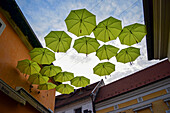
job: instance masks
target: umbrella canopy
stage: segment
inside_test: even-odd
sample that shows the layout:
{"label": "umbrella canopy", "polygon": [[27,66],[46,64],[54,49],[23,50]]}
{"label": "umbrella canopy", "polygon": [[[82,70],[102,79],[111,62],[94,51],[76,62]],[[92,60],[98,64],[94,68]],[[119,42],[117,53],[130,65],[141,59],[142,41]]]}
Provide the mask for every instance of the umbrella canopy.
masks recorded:
{"label": "umbrella canopy", "polygon": [[87,55],[93,52],[97,52],[96,51],[100,45],[98,41],[94,38],[88,37],[84,37],[80,38],[76,40],[75,41],[73,46],[74,50],[75,48],[77,52],[80,53],[85,53]]}
{"label": "umbrella canopy", "polygon": [[141,41],[147,33],[146,28],[146,26],[141,24],[136,23],[131,25],[130,25],[123,28],[122,32],[120,33],[119,37],[121,44],[129,45],[130,46],[137,43],[141,42]]}
{"label": "umbrella canopy", "polygon": [[103,45],[103,46],[99,48],[96,52],[96,56],[101,60],[105,59],[109,59],[108,60],[114,56],[116,56],[116,55],[118,51],[120,49],[111,45]]}
{"label": "umbrella canopy", "polygon": [[76,77],[71,80],[71,84],[77,87],[84,87],[88,85],[89,83],[90,85],[90,79],[87,78],[83,76],[78,76]]}
{"label": "umbrella canopy", "polygon": [[67,84],[60,84],[60,85],[56,87],[56,91],[60,92],[62,94],[71,94],[69,93],[74,92],[74,88],[71,86]]}
{"label": "umbrella canopy", "polygon": [[41,74],[46,76],[49,77],[55,76],[56,74],[62,71],[61,67],[52,65],[48,66],[43,67],[41,71],[40,72]]}
{"label": "umbrella canopy", "polygon": [[64,71],[66,72],[62,72],[58,73],[55,77],[54,75],[54,80],[58,82],[64,82],[69,81],[74,78],[74,74],[70,72],[68,72]]}
{"label": "umbrella canopy", "polygon": [[103,62],[105,63],[100,63],[93,68],[94,75],[95,74],[96,74],[100,76],[110,75],[114,70],[115,72],[115,65],[109,62]]}
{"label": "umbrella canopy", "polygon": [[80,9],[78,10],[71,10],[70,14],[68,16],[65,20],[68,31],[74,34],[79,37],[80,36],[86,35],[90,35],[92,31],[96,26],[96,16],[88,11],[89,10],[84,9]]}
{"label": "umbrella canopy", "polygon": [[56,88],[56,85],[52,83],[48,82],[49,83],[42,84],[38,86],[38,89],[41,90],[48,90]]}
{"label": "umbrella canopy", "polygon": [[43,76],[39,73],[31,75],[30,75],[28,79],[29,82],[31,82],[31,84],[38,84],[38,85],[47,83],[49,79],[48,77],[44,76]]}
{"label": "umbrella canopy", "polygon": [[20,71],[21,72],[25,74],[31,75],[37,73],[39,73],[40,69],[41,69],[39,65],[37,63],[27,59],[19,61],[18,62],[17,67]]}
{"label": "umbrella canopy", "polygon": [[66,52],[70,47],[72,39],[70,36],[63,31],[51,31],[45,38],[46,46],[53,50],[55,52]]}
{"label": "umbrella canopy", "polygon": [[135,60],[136,60],[137,57],[140,56],[140,49],[139,48],[131,47],[127,47],[129,48],[122,49],[116,56],[117,62],[128,63],[126,62],[131,62]]}
{"label": "umbrella canopy", "polygon": [[121,21],[112,17],[110,17],[106,19],[99,23],[95,29],[93,31],[94,34],[96,39],[101,40],[99,41],[107,42],[111,40],[115,40],[118,36],[120,33],[122,29]]}
{"label": "umbrella canopy", "polygon": [[30,53],[31,58],[34,62],[35,61],[40,64],[51,64],[55,59],[55,54],[51,51],[46,48],[34,48]]}

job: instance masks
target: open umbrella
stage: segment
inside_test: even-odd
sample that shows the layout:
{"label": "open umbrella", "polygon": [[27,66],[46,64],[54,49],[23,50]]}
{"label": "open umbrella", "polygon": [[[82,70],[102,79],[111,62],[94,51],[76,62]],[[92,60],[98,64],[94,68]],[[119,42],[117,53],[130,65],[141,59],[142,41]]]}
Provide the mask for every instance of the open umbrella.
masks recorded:
{"label": "open umbrella", "polygon": [[87,55],[93,52],[97,52],[96,51],[100,45],[98,41],[94,38],[88,37],[84,37],[80,38],[76,40],[75,41],[73,46],[74,50],[75,48],[77,52],[80,53],[85,53]]}
{"label": "open umbrella", "polygon": [[83,76],[78,76],[76,77],[71,80],[71,84],[77,87],[84,87],[88,85],[89,83],[90,85],[90,80],[87,78]]}
{"label": "open umbrella", "polygon": [[121,44],[129,45],[130,46],[137,43],[141,42],[141,41],[147,33],[146,28],[146,26],[141,24],[136,23],[131,25],[130,25],[123,28],[122,32],[120,33],[119,37]]}
{"label": "open umbrella", "polygon": [[51,51],[46,48],[34,48],[31,52],[30,50],[30,55],[32,60],[35,61],[40,64],[51,64],[55,59],[55,54]]}
{"label": "open umbrella", "polygon": [[109,62],[102,62],[104,63],[100,63],[93,68],[94,75],[95,74],[96,74],[100,76],[110,75],[114,70],[115,72],[115,65]]}
{"label": "open umbrella", "polygon": [[49,77],[55,76],[56,74],[62,71],[61,67],[52,65],[48,66],[43,67],[41,71],[40,72],[41,74],[46,76]]}
{"label": "open umbrella", "polygon": [[60,84],[60,85],[56,87],[56,91],[60,92],[62,94],[71,94],[69,93],[74,92],[74,88],[71,86],[67,84]]}
{"label": "open umbrella", "polygon": [[66,72],[62,72],[58,73],[55,77],[54,75],[54,80],[58,82],[64,82],[69,81],[74,78],[74,74],[70,72],[68,72],[64,71]]}
{"label": "open umbrella", "polygon": [[53,89],[57,86],[55,84],[48,82],[49,83],[45,83],[38,86],[38,89],[41,90],[48,90]]}
{"label": "open umbrella", "polygon": [[71,10],[70,14],[69,14],[65,20],[68,31],[74,34],[79,37],[80,36],[86,35],[90,35],[92,31],[96,26],[96,16],[88,11],[89,10],[84,9],[80,9],[78,10]]}
{"label": "open umbrella", "polygon": [[27,59],[19,61],[18,62],[17,67],[20,71],[21,72],[25,74],[31,75],[37,73],[39,73],[40,69],[41,69],[39,65],[37,63]]}
{"label": "open umbrella", "polygon": [[131,47],[127,47],[129,48],[122,49],[116,56],[117,62],[120,62],[125,63],[130,62],[130,63],[135,60],[136,60],[137,57],[140,56],[140,49],[139,48]]}
{"label": "open umbrella", "polygon": [[111,45],[103,45],[103,46],[99,48],[96,52],[96,56],[101,60],[105,59],[109,59],[108,60],[114,56],[116,56],[116,55],[118,51],[120,49]]}
{"label": "open umbrella", "polygon": [[29,82],[31,82],[31,84],[37,84],[38,85],[43,84],[48,82],[49,78],[45,76],[43,76],[39,73],[35,73],[37,74],[30,75],[28,79]]}
{"label": "open umbrella", "polygon": [[99,23],[95,29],[93,31],[94,34],[96,39],[101,40],[99,41],[107,42],[111,40],[115,40],[118,36],[120,33],[122,29],[121,21],[112,17],[110,17],[106,19]]}
{"label": "open umbrella", "polygon": [[66,52],[70,47],[72,39],[70,36],[63,31],[51,31],[45,38],[46,46],[53,50],[55,52]]}

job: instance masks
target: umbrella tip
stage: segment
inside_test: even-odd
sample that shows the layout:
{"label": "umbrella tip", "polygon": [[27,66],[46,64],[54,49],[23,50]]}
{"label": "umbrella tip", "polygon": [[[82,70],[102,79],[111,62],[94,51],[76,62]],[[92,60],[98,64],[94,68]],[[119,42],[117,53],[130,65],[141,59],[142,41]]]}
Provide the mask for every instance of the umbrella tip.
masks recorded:
{"label": "umbrella tip", "polygon": [[133,65],[132,61],[131,63],[130,61],[130,65]]}

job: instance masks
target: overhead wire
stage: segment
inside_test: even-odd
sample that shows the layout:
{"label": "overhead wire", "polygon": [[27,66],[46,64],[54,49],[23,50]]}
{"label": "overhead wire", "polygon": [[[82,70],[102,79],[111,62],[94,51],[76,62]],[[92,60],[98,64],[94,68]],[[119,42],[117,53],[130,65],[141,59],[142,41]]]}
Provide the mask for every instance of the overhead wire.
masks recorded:
{"label": "overhead wire", "polygon": [[[63,55],[59,58],[55,61],[59,60],[63,59],[63,58],[73,51],[73,49],[71,50],[64,55]],[[99,2],[90,9],[90,11],[91,11],[97,7],[100,3],[104,1],[105,0],[102,0]]]}
{"label": "overhead wire", "polygon": [[[136,3],[140,0],[136,0],[134,3],[120,13],[118,17],[119,17],[124,13],[131,8],[136,5]],[[82,59],[82,60],[75,63],[73,62],[74,63],[71,67],[70,69],[72,70],[74,67],[86,59],[88,58],[86,57]],[[69,51],[69,52],[62,56],[58,59],[56,60],[61,60],[62,59],[66,56],[73,51],[73,49]],[[99,2],[90,9],[90,11],[91,11],[97,7],[100,3],[104,1],[105,0],[102,0]],[[141,22],[145,21],[144,20],[140,21],[140,19],[138,20]]]}

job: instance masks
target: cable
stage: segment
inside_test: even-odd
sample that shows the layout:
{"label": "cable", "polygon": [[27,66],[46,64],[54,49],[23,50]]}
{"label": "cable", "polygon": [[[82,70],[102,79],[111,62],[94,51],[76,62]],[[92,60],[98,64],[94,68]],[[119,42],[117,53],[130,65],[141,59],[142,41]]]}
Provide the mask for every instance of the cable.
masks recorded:
{"label": "cable", "polygon": [[135,0],[137,1],[135,2],[129,7],[120,13],[118,17],[120,17],[124,12],[128,10],[136,4],[139,0]]}
{"label": "cable", "polygon": [[103,1],[105,0],[102,0],[99,2],[94,6],[89,10],[91,11],[96,7]]}

